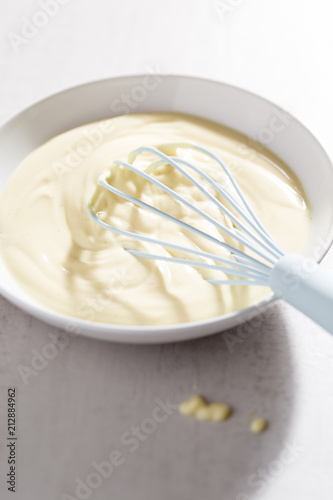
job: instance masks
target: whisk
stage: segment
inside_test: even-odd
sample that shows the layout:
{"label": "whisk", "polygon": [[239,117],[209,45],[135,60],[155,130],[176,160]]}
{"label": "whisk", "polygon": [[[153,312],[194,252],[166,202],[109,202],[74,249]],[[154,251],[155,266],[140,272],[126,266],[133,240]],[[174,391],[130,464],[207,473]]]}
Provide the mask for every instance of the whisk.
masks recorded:
{"label": "whisk", "polygon": [[[91,202],[89,207],[92,219],[103,228],[117,234],[126,236],[137,240],[151,243],[201,257],[212,259],[217,264],[212,264],[198,260],[172,257],[144,252],[128,248],[127,251],[138,258],[159,260],[199,268],[205,268],[223,272],[229,279],[207,279],[212,285],[265,286],[270,287],[277,297],[283,298],[333,334],[333,273],[318,266],[314,259],[304,257],[300,255],[286,253],[269,233],[257,216],[247,200],[236,180],[223,160],[213,152],[202,146],[189,143],[165,144],[164,149],[173,148],[191,149],[204,155],[222,172],[230,182],[230,189],[224,186],[195,164],[185,159],[169,155],[154,147],[140,147],[129,154],[128,161],[115,161],[114,165],[126,168],[150,182],[182,204],[191,209],[216,227],[223,233],[230,236],[250,251],[251,255],[222,241],[203,231],[162,211],[157,208],[114,187],[108,181],[109,171],[103,173],[98,180],[98,184],[112,193],[176,224],[184,229],[194,233],[229,251],[232,258],[218,256],[213,253],[176,244],[156,238],[118,228],[103,221],[95,211]],[[152,175],[155,169],[164,164],[171,166],[186,178],[212,202],[232,222],[232,226],[228,227],[206,213]],[[156,156],[156,160],[145,170],[137,168],[134,164],[135,159],[142,153],[149,153]],[[216,198],[205,186],[211,186],[224,202]]]}

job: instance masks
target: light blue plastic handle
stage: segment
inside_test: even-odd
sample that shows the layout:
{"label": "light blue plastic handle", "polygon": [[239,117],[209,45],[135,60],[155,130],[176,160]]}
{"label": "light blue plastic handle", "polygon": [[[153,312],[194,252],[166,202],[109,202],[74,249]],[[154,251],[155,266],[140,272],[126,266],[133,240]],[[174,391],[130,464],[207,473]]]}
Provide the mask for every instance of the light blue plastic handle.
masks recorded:
{"label": "light blue plastic handle", "polygon": [[333,334],[333,272],[320,266],[312,259],[293,254],[287,254],[280,259],[273,269],[270,276],[270,286],[275,293],[309,317],[317,323]]}

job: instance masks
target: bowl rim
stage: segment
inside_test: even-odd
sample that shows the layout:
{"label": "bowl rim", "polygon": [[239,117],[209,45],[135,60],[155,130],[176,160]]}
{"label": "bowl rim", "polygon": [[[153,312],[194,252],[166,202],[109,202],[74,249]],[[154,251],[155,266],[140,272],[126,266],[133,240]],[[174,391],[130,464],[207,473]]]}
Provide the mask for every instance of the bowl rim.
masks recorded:
{"label": "bowl rim", "polygon": [[[77,327],[78,334],[96,339],[127,343],[156,343],[188,340],[209,335],[218,332],[219,322],[221,327],[221,332],[239,326],[259,313],[264,311],[279,298],[276,294],[272,293],[260,301],[244,309],[198,321],[161,325],[120,325],[90,321],[62,314],[47,308],[25,294],[24,300],[5,288],[0,284],[0,293],[16,305],[30,314],[47,323],[63,327],[66,323]],[[115,81],[143,79],[148,74],[140,73],[131,74],[90,80],[80,84],[67,87],[57,92],[48,94],[41,99],[35,101],[7,118],[0,123],[0,132],[14,121],[37,106],[41,106],[49,100],[60,97],[65,94],[87,87]],[[215,79],[179,74],[154,73],[154,76],[166,79],[178,79],[201,82],[205,84],[214,84],[239,91],[278,109],[282,110],[281,106],[267,98],[245,88]],[[333,173],[333,162],[322,144],[306,125],[288,111],[293,120],[307,133],[320,149]],[[324,245],[315,259],[317,263],[321,262],[327,254],[333,244],[333,225]],[[237,318],[235,325],[223,327],[223,323],[231,322]],[[157,337],[163,333],[168,334],[168,339],[163,335],[159,341]],[[208,331],[202,332],[202,326],[209,327]],[[188,329],[189,335],[182,334],[179,339],[179,332],[185,333]],[[144,338],[138,336],[144,333]]]}

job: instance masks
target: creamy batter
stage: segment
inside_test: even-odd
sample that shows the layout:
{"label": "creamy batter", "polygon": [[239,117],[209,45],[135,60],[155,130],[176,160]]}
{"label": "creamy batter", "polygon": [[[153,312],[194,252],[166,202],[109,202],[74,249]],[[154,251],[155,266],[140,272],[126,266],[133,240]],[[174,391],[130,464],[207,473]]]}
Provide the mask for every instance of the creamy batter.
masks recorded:
{"label": "creamy batter", "polygon": [[[150,113],[119,117],[83,126],[59,135],[34,151],[25,159],[10,180],[0,201],[0,233],[7,234],[1,249],[1,255],[10,271],[27,293],[47,308],[76,318],[121,325],[161,325],[201,320],[248,307],[270,293],[268,288],[241,286],[215,286],[204,281],[206,277],[224,278],[224,274],[172,263],[143,260],[128,253],[125,248],[133,248],[161,255],[186,256],[148,243],[137,242],[102,229],[90,217],[88,206],[91,199],[102,220],[121,228],[222,255],[229,254],[211,243],[96,186],[101,172],[111,169],[109,179],[113,185],[231,244],[236,243],[195,214],[140,177],[125,169],[112,166],[115,160],[127,160],[131,150],[144,145],[163,148],[166,143],[195,142],[211,149],[227,163],[256,212],[269,230],[286,251],[302,252],[307,242],[310,225],[310,211],[300,184],[284,163],[266,149],[244,136],[220,125],[191,116],[171,113]],[[154,172],[154,176],[230,227],[230,222],[192,185],[169,165],[163,165]],[[188,159],[193,159],[221,183],[225,183],[224,175],[206,158],[182,148],[174,148],[173,154]],[[145,154],[136,160],[136,166],[145,169],[152,159]]]}
{"label": "creamy batter", "polygon": [[209,404],[199,395],[195,395],[190,398],[182,403],[179,407],[180,413],[186,416],[193,416],[197,419],[202,421],[206,421],[221,422],[228,419],[232,415],[232,410],[230,406],[224,403],[215,403]]}
{"label": "creamy batter", "polygon": [[266,420],[262,418],[258,418],[254,420],[253,420],[250,426],[251,433],[252,432],[256,434],[264,432],[267,428],[268,425]]}

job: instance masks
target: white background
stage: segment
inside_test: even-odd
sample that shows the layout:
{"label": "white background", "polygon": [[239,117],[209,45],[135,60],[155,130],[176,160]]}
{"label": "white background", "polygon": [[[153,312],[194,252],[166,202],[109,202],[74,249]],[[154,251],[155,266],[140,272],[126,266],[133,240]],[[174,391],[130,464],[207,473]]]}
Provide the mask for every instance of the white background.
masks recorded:
{"label": "white background", "polygon": [[[333,464],[333,341],[326,332],[286,305],[278,304],[266,313],[255,332],[230,354],[222,334],[194,342],[163,346],[124,346],[74,338],[62,352],[25,385],[18,371],[18,365],[30,366],[35,355],[51,342],[49,335],[55,331],[0,299],[1,362],[0,367],[0,486],[1,498],[16,498],[20,500],[56,500],[66,493],[75,497],[76,478],[85,480],[93,470],[92,463],[106,460],[111,450],[120,449],[119,436],[152,415],[158,398],[176,403],[192,394],[194,386],[212,400],[226,399],[235,409],[234,418],[219,427],[181,418],[176,411],[131,454],[123,447],[125,462],[85,498],[127,500],[217,500],[280,499],[331,500],[333,496],[332,476]],[[216,79],[243,87],[269,98],[295,115],[311,129],[333,157],[333,101],[333,39],[331,2],[327,0],[225,0],[224,5],[234,5],[225,13],[212,0],[71,0],[29,38],[14,47],[13,34],[21,36],[26,19],[32,20],[41,9],[39,1],[1,0],[0,93],[1,97],[0,120],[4,120],[32,103],[67,87],[106,77],[146,72],[148,67],[163,73],[192,75]],[[6,493],[6,392],[11,383],[18,388],[19,443],[18,448],[18,493]],[[269,418],[270,427],[266,434],[254,437],[247,430],[252,410]],[[261,469],[267,469],[261,493],[248,480]],[[333,252],[324,262],[332,268]],[[296,450],[293,455],[287,450],[291,445]]]}

